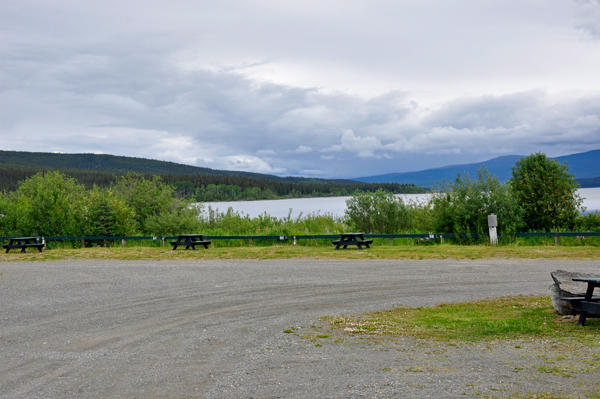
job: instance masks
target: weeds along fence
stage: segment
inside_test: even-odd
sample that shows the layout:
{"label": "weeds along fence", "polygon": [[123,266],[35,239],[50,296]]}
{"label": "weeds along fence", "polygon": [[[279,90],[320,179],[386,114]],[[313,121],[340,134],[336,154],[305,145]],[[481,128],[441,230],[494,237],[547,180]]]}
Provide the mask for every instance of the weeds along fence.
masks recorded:
{"label": "weeds along fence", "polygon": [[[41,237],[49,248],[79,248],[99,246],[119,246],[123,247],[134,246],[146,246],[169,247],[169,240],[177,240],[178,236],[62,236],[60,237]],[[293,235],[287,236],[267,235],[205,236],[205,239],[213,241],[213,247],[268,246],[276,244],[291,245],[316,246],[325,245],[331,246],[331,240],[340,238],[338,233],[328,235]],[[489,236],[476,234],[462,234],[417,233],[413,234],[364,234],[365,239],[374,239],[374,245],[410,245],[447,243],[452,244],[489,244]],[[499,236],[500,244],[517,243],[523,245],[589,245],[600,246],[600,232],[530,232]],[[13,237],[0,237],[5,243]]]}

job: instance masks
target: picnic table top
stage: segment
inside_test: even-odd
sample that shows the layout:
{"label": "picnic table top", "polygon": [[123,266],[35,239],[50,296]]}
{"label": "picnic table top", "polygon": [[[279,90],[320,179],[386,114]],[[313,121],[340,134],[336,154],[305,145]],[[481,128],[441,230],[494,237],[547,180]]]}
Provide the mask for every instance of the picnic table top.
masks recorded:
{"label": "picnic table top", "polygon": [[573,281],[578,281],[591,283],[596,284],[600,284],[600,277],[579,277],[575,278],[572,278]]}

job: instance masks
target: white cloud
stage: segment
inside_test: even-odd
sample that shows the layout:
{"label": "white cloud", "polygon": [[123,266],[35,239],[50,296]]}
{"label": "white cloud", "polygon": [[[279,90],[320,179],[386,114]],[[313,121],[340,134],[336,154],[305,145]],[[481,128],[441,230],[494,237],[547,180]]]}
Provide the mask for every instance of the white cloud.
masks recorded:
{"label": "white cloud", "polygon": [[371,136],[365,137],[357,137],[352,130],[345,130],[342,135],[341,140],[341,148],[349,152],[356,153],[360,157],[366,158],[374,156],[374,151],[382,149],[383,147],[379,139],[375,137]]}
{"label": "white cloud", "polygon": [[268,150],[258,150],[256,151],[256,155],[263,156],[274,156],[278,153],[271,149],[266,149]]}
{"label": "white cloud", "polygon": [[292,152],[294,152],[299,154],[312,152],[313,150],[311,147],[307,146],[301,145]]}

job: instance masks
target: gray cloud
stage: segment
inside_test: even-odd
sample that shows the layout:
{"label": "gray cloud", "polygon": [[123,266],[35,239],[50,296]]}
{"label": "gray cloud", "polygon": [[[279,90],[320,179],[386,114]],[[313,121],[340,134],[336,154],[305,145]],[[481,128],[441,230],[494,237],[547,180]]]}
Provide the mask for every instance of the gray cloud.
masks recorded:
{"label": "gray cloud", "polygon": [[597,36],[598,0],[542,3],[510,0],[501,5],[471,1],[402,3],[348,1],[288,3],[226,1],[222,2],[157,1],[151,4],[136,0],[127,3],[23,0],[9,3],[0,16],[0,143],[1,149],[71,152],[98,152],[162,159],[208,167],[282,174],[311,174],[321,176],[353,176],[412,170],[461,162],[473,162],[505,154],[522,154],[541,150],[556,156],[600,147],[600,42],[581,37],[580,29]]}

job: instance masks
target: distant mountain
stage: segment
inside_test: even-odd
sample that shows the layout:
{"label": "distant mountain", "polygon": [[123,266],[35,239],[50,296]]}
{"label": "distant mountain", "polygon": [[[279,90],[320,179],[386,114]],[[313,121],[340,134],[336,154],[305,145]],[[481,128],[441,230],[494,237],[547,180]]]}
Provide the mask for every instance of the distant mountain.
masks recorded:
{"label": "distant mountain", "polygon": [[[438,182],[443,180],[452,181],[456,179],[457,175],[467,173],[473,178],[481,166],[485,165],[490,173],[497,176],[503,182],[510,179],[512,172],[512,168],[518,159],[522,157],[517,155],[509,155],[491,159],[484,162],[449,166],[413,172],[397,173],[392,173],[381,175],[357,178],[353,180],[369,183],[411,183],[421,187],[431,187]],[[600,150],[592,150],[593,151],[558,157],[554,158],[561,163],[567,162],[570,173],[574,174],[577,179],[582,179],[582,187],[583,185],[583,179],[587,179],[585,184],[591,184],[600,183],[600,179],[595,180],[591,179],[600,176]],[[595,185],[587,185],[587,187],[598,187]]]}
{"label": "distant mountain", "polygon": [[132,172],[147,174],[176,174],[222,176],[235,176],[291,183],[356,184],[355,180],[339,179],[325,179],[298,177],[281,177],[273,175],[239,171],[230,171],[199,167],[163,161],[132,157],[119,156],[104,154],[74,154],[10,151],[0,151],[0,169],[14,168],[21,169],[35,169],[78,170],[119,173]]}

